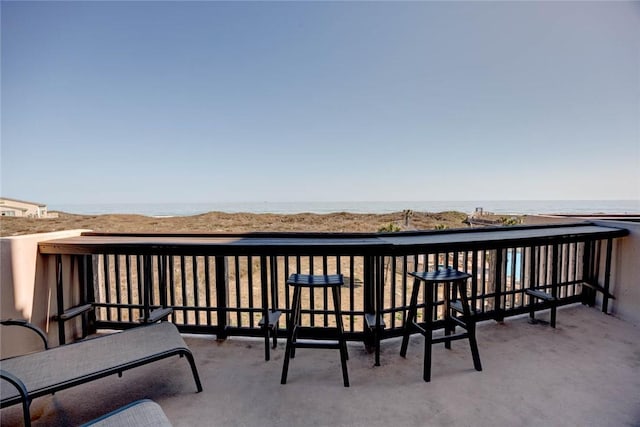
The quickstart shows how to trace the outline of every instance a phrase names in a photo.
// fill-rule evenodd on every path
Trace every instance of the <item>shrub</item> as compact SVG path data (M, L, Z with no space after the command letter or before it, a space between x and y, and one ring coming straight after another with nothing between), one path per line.
M390 223L386 225L379 228L378 231L379 232L397 232L401 231L401 228L397 225L393 223Z

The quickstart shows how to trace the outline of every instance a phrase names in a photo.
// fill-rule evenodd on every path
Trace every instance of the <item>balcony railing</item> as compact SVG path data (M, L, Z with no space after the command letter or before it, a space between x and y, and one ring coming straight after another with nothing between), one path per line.
M127 328L149 319L156 308L173 309L171 320L184 332L214 334L220 339L230 335L263 336L260 320L270 310L280 310L288 316L291 296L285 279L293 272L313 274L344 274L345 282L341 296L345 330L349 339L371 343L373 329L365 320L366 315L378 315L382 338L400 336L409 299L407 272L450 267L468 272L472 277L468 282L468 296L478 320L496 320L549 306L533 300L524 291L531 288L557 293L557 306L579 302L594 305L597 290L603 294L603 311L607 310L613 239L625 236L628 230L582 223L569 225L452 230L448 231L357 234L297 233L272 233L181 235L85 233L81 236L39 243L40 253L57 256L57 279L60 296L65 283L78 283L78 302L81 306L93 305L94 311L83 314L87 330ZM332 326L327 293L310 291L303 304L303 322L312 326ZM58 298L58 313L72 313L58 318L61 326L75 313L62 298ZM441 321L444 298L440 293L436 297L435 322ZM59 337L64 341L63 326ZM287 324L282 318L281 329Z

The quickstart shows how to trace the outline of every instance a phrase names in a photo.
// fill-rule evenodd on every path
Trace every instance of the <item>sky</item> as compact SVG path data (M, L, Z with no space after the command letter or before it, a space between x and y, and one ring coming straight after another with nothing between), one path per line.
M50 204L95 203L363 201L613 199L640 199L640 2L473 1L435 2L191 2L1 1L1 99L0 192L1 196Z

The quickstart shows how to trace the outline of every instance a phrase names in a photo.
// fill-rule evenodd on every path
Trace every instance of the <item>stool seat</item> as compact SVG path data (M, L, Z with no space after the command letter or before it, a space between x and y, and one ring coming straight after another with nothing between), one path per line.
M287 284L292 286L307 287L322 287L341 286L345 283L342 274L330 275L318 275L296 274L292 274L287 281Z
M467 273L450 268L427 272L409 272L410 276L414 277L414 281L409 308L405 321L400 355L405 358L410 334L415 331L421 333L425 338L424 360L423 367L423 380L429 382L431 378L431 344L445 343L445 347L450 349L452 340L468 339L469 341L475 369L481 371L482 369L475 336L475 322L471 313L467 297L466 280L472 276ZM434 285L444 282L444 321L445 335L437 338L432 337L434 298ZM417 317L417 301L420 287L423 282L426 286L425 293L425 318L424 327L416 321ZM456 326L462 327L465 332L455 333Z
M342 368L344 386L349 387L348 371L346 363L348 356L343 326L339 289L344 283L343 274L329 275L312 275L295 273L290 275L286 283L294 289L291 307L291 313L287 328L287 340L281 380L281 384L286 384L290 359L295 357L295 348L308 348L339 349ZM336 323L336 327L321 327L324 334L322 339L298 339L298 334L300 330L312 329L316 327L302 327L301 322L302 307L301 302L301 288L322 289L331 289ZM330 339L324 339L328 334Z
M411 272L408 274L425 282L427 281L436 283L441 282L451 281L466 280L472 276L466 273L450 268L440 269L436 271L424 272Z

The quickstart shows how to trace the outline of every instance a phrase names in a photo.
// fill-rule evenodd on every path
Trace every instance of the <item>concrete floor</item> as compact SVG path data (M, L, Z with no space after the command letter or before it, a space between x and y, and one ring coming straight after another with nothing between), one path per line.
M418 335L412 337L406 360L399 356L400 339L385 340L382 345L382 366L373 367L373 355L365 352L362 344L350 343L348 361L351 388L343 388L338 350L299 349L290 365L288 383L280 385L284 343L282 339L270 362L263 361L263 340L231 338L219 344L213 337L184 337L196 358L204 389L203 393L197 393L186 360L173 358L126 372L122 378L114 376L35 400L32 405L33 425L77 425L134 400L149 397L160 404L174 426L475 426L640 426L640 327L603 314L596 309L578 305L559 309L557 328L529 324L526 317L507 319L504 323L486 322L478 325L478 341L484 372L475 372L466 340L454 342L452 350L446 350L442 344L433 347L433 379L429 384L422 381L423 338ZM22 425L20 408L16 406L0 411L2 425Z

